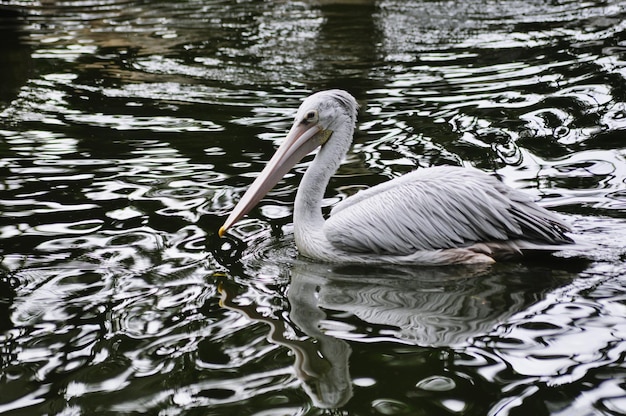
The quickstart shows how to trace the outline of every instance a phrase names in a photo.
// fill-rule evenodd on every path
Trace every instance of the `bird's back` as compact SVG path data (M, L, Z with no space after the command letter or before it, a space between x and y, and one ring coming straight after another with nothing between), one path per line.
M479 243L493 243L514 242L538 246L555 246L574 243L565 233L570 228L553 213L537 205L526 195L503 184L494 177L477 170L457 167L435 167L416 171L360 192L337 205L324 225L324 233L333 246L349 252L397 255L407 255L419 250L439 250L470 246Z

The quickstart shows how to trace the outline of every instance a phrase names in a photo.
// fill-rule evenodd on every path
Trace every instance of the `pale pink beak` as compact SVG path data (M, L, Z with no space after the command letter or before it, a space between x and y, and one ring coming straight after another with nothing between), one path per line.
M317 124L306 124L296 121L290 130L285 140L263 170L240 200L217 233L221 238L229 228L251 210L280 180L292 167L308 154L323 143L328 137L328 131L324 130Z

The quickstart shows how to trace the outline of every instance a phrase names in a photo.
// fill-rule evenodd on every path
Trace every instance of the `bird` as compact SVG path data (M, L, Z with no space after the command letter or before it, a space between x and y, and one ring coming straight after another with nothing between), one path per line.
M519 257L529 252L555 252L575 246L569 225L556 214L540 206L528 195L503 183L496 177L474 167L438 166L418 169L359 192L343 200L331 209L330 216L325 220L322 210L322 202L327 185L351 147L359 106L352 94L340 89L319 91L304 99L297 112L292 126L282 144L231 212L218 232L220 237L255 206L302 158L319 148L312 162L304 174L296 193L293 212L294 238L299 255L313 261L327 263L447 265L452 264L484 264Z

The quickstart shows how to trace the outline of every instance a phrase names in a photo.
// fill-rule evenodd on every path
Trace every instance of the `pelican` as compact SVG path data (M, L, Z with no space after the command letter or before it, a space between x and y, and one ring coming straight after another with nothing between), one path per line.
M294 122L285 140L230 214L218 233L221 238L229 228L253 208L263 197L296 163L319 147L319 151L303 176L295 198L294 211L294 235L299 254L313 260L332 263L384 263L432 265L453 264L489 263L519 255L526 251L558 251L576 244L567 234L569 227L553 213L534 203L530 197L502 183L494 177L476 169L447 166L420 169L357 193L337 204L327 220L322 215L321 204L327 184L351 146L358 108L355 98L346 91L334 89L315 93L304 100L298 110Z

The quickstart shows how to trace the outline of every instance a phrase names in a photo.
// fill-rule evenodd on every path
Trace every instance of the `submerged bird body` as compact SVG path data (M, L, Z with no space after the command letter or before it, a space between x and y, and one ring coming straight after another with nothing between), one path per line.
M532 202L528 196L503 184L495 178L479 170L449 166L420 169L358 193L336 205L326 221L322 215L321 205L326 187L350 147L356 121L357 103L351 95L341 89L315 93L302 103L287 138L232 212L219 232L220 236L255 205L302 157L319 147L318 153L304 175L296 195L294 210L294 231L296 244L301 255L318 261L352 263L403 263L428 264L483 263L520 254L524 250L557 251L573 244L573 240L565 234L570 229L556 215Z

